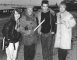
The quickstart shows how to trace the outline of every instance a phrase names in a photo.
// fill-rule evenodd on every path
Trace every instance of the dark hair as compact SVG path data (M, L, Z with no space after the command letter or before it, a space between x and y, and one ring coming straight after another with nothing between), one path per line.
M66 7L66 3L67 2L63 1L59 4L61 5L65 5Z
M10 19L10 21L15 22L16 22L15 19L14 15L16 10L21 16L21 10L17 8L16 9L15 8L11 14Z
M21 13L21 9L19 8L17 8L13 10L13 15L15 12L16 10L20 15Z
M15 21L14 13L12 13L11 12L10 21Z
M46 0L47 1L42 1L41 6L44 4L48 4L49 6L49 2Z

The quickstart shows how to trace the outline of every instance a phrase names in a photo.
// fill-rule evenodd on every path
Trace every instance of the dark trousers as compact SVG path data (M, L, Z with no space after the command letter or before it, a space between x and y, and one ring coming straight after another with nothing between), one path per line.
M66 60L67 52L67 50L63 49L58 49L58 59L61 60Z
M33 60L35 56L35 44L33 44L29 46L24 46L24 60Z
M43 35L45 34L41 35L41 39L42 49L43 59L46 60L52 60L53 52L53 36L50 34Z

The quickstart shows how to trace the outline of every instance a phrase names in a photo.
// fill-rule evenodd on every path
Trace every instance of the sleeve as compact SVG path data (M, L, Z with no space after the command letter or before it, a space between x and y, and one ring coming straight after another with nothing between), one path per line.
M55 11L51 9L50 10L51 13L54 17L55 15Z
M54 17L52 14L51 17L51 30L53 31L50 31L56 33L56 24L55 23L57 22L57 18L55 13Z
M71 14L70 16L67 22L66 21L66 26L67 28L71 28L75 26L76 24L76 22L73 16Z
M17 32L17 31L13 29L12 33L13 32L12 34L11 32L11 39L15 40L20 38L21 36L20 32Z
M2 31L3 36L9 39L10 37L9 33L10 33L9 29L10 25L9 27L10 23L8 22L4 24Z
M38 26L41 22L41 13L39 11L37 15L38 21ZM38 29L38 34L41 34L41 25Z

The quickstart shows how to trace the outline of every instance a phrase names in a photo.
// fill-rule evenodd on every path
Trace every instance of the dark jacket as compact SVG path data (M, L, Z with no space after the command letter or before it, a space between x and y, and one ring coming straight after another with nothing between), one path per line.
M11 39L10 40L11 43L15 43L19 41L20 35L20 33L15 30L15 28L16 22L14 21L8 21L8 22L4 24L2 31L3 36L7 39Z
M49 8L50 14L50 20L51 28L51 32L57 33L56 32L56 23L55 25L56 21L56 15L54 11L50 9ZM42 10L39 10L37 13L38 22L40 25L41 21L41 16ZM38 29L38 33L40 34L41 30L41 25Z

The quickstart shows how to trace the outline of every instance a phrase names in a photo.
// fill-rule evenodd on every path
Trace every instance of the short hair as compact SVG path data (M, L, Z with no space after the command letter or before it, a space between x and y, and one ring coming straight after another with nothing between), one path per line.
M66 7L66 3L67 2L63 1L59 4L61 5L65 5Z
M16 8L15 10L14 8L14 12L17 11L20 15L21 13L21 9L20 8Z
M41 6L44 4L48 4L49 6L49 1L45 0L47 1L42 1Z
M12 12L10 18L11 21L15 21L15 16L14 15L16 10L18 13L18 15L19 13L21 18L21 12L20 8L15 8Z

